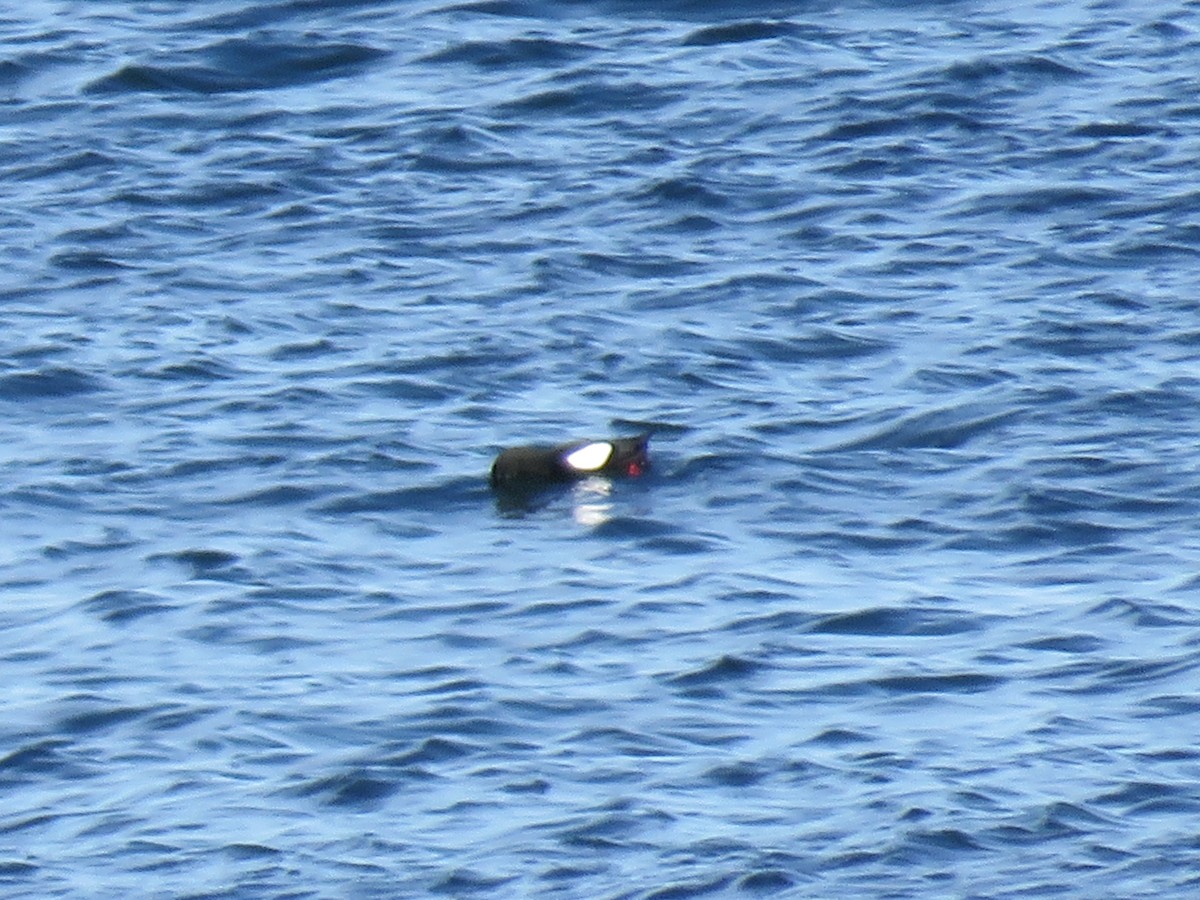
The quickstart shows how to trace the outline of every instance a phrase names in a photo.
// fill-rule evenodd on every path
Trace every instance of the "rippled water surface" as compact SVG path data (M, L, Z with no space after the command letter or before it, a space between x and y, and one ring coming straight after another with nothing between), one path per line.
M7 897L868 897L1195 896L1200 798L1200 187L1200 6L1194 2L980 3L435 2L81 3L12 4L0 17L0 752L0 888ZM495 502L485 473L503 445L653 431L654 470L629 482L587 481L520 506Z

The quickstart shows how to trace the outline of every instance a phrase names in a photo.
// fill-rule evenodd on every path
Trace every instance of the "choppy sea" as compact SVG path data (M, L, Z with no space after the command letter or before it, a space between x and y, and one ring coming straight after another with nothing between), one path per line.
M0 16L0 886L3 897L223 898L1188 897L1200 882L1200 2L701 1L123 2L11 3ZM584 481L517 508L495 502L486 471L504 445L653 432L654 470L636 481Z

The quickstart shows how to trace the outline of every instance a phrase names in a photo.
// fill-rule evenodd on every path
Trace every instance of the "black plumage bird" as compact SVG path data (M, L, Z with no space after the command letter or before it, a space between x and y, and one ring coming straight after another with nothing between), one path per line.
M491 486L497 489L526 489L566 482L593 475L613 477L638 477L649 469L648 434L635 437L576 441L555 446L533 445L506 449L498 455L491 468Z

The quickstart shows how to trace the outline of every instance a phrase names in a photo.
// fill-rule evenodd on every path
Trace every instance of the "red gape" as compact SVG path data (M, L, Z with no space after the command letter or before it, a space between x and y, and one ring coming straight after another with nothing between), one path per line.
M643 472L643 468L638 461L631 461L626 468L627 475L631 477L639 477Z

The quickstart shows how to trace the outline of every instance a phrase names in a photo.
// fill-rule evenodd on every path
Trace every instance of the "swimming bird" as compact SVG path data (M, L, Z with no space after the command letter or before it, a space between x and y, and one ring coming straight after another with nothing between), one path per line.
M649 468L648 442L650 436L646 434L634 437L575 441L555 446L533 445L505 449L496 458L491 469L491 486L497 489L528 489L575 480L593 475L616 477L639 477Z

